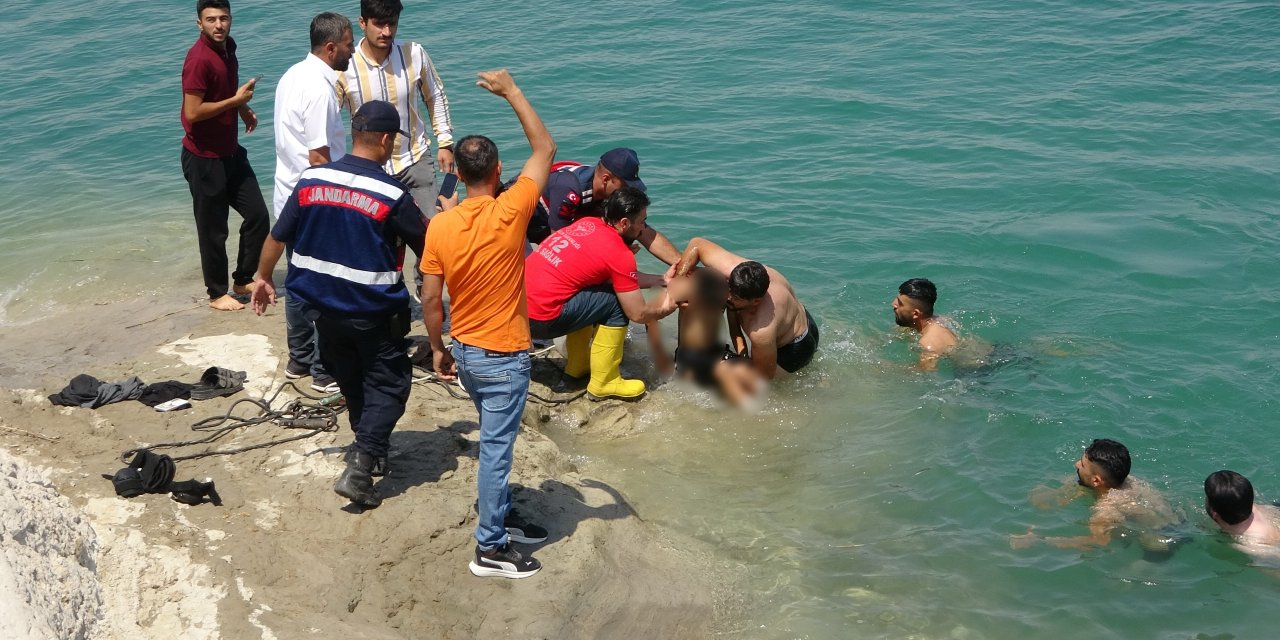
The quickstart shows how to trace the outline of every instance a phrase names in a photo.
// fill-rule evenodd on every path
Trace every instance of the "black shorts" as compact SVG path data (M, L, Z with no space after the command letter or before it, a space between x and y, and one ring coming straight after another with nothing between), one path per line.
M720 361L741 358L727 344L703 349L690 349L677 347L674 354L675 366L680 373L690 375L697 384L705 386L715 386L716 382L713 373L714 368Z
M807 365L812 359L816 352L819 341L818 325L806 308L806 317L808 325L805 335L800 339L777 349L777 365L788 372L795 372Z

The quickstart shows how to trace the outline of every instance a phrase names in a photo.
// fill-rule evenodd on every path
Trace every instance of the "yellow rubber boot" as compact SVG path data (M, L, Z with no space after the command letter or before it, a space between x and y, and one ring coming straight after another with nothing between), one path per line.
M566 363L564 369L565 375L572 378L581 378L589 373L591 368L590 353L590 345L595 325L590 325L565 335L566 355Z
M591 346L590 355L591 376L586 390L592 399L610 398L633 399L644 395L646 389L643 381L623 379L620 374L619 367L622 359L627 327L598 326Z

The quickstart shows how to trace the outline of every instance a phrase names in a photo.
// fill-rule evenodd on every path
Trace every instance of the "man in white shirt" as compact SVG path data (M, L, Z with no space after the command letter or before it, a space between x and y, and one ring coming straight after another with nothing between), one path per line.
M344 121L340 118L336 89L338 76L348 68L354 47L352 26L347 17L326 11L316 16L310 24L311 51L304 60L292 66L280 80L275 93L274 129L277 160L273 204L274 215L278 217L303 171L309 167L330 162L345 155L346 147ZM287 336L290 358L285 373L288 378L294 379L311 374L313 390L326 393L338 392L338 384L322 367L315 344L314 319L308 319L308 310L303 302L294 296L287 296L285 308Z
M391 159L383 168L408 188L421 209L429 218L435 216L437 191L435 178L436 162L444 173L454 172L453 135L448 103L443 84L430 57L420 43L396 40L399 18L403 8L401 0L361 0L359 21L365 36L356 46L351 65L337 78L338 101L353 114L368 101L383 100L395 106L401 118L401 128L409 136L399 136ZM432 129L438 142L438 150L433 159L427 128L418 106L418 99L424 101ZM414 252L419 253L421 248L415 247Z

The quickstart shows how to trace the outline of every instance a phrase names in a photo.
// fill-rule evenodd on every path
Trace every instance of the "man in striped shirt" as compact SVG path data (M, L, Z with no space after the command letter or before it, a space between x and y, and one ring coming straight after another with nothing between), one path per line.
M339 77L337 88L339 102L353 114L368 101L383 100L395 106L401 118L401 128L409 134L398 138L391 158L383 168L408 187L415 200L429 218L436 214L436 197L435 166L437 161L442 171L451 174L454 170L452 126L443 84L429 56L419 43L395 40L399 17L403 7L400 0L361 0L359 23L365 35L356 47L351 66ZM438 142L438 150L433 159L425 124L414 97L419 95L426 105L431 125Z

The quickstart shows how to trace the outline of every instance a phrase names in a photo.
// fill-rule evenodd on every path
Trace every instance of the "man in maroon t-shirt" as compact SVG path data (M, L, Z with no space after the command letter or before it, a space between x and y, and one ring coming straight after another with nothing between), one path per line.
M622 379L619 372L628 322L649 323L672 313L676 307L665 294L647 303L638 284L636 259L628 247L645 229L649 201L644 192L632 187L624 187L614 192L603 204L603 218L582 218L550 235L526 260L526 286L531 335L535 339L545 340L567 335L566 373L574 378L591 373L587 391L593 397L637 398L645 393L644 381ZM599 325L592 340L591 332L594 325ZM587 342L591 343L588 359Z
M236 115L243 119L246 134L256 129L257 117L248 105L257 80L250 80L238 88L238 64L235 41L229 36L231 23L230 6L228 0L197 0L197 21L201 34L186 56L182 71L183 102L180 117L185 131L182 154L182 168L191 192L204 280L212 309L239 310L244 306L228 293L228 260L226 249L229 207L234 207L242 217L236 267L232 275L236 294L250 293L260 253L269 229L269 217L261 191L244 149L238 145Z

